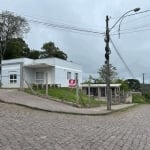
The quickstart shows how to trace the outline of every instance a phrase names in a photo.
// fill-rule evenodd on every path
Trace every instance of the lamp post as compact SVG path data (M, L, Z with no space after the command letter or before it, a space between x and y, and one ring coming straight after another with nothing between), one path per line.
M140 8L136 8L131 10L130 10L125 13L117 20L113 26L109 29L109 18L110 17L106 16L106 29L105 38L104 40L106 44L105 49L106 52L105 55L106 60L105 63L107 67L106 66L107 70L106 76L107 92L107 110L111 110L111 96L110 81L110 60L109 55L110 57L110 52L111 52L109 47L110 35L111 34L109 34L112 29L120 22L122 22L122 20L127 16L125 15L131 12L136 12L140 10ZM119 25L119 29L120 31L120 27Z

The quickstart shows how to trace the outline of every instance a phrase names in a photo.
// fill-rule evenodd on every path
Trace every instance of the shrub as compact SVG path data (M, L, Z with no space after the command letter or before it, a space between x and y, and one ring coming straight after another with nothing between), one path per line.
M144 96L146 103L150 103L150 93L144 93Z
M144 96L143 96L139 94L134 94L133 93L132 98L133 103L145 103L146 102Z

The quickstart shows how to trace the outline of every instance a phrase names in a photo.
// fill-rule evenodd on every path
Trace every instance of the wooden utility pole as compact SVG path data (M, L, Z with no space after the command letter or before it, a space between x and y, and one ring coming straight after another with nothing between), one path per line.
M106 60L105 63L107 67L106 81L107 87L107 110L111 110L111 96L110 81L110 67L109 58L110 52L109 43L110 39L109 30L109 19L107 15L106 17L106 28L105 43L106 41L105 52L106 50L105 56Z

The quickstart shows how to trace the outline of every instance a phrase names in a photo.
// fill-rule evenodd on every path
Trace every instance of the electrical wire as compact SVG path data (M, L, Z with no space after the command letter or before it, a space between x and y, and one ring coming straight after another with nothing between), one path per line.
M150 27L149 29L138 30L132 31L120 32L121 35L129 34L134 33L142 32L146 31L150 31ZM115 36L113 35L118 35L118 33L113 33L110 35Z
M60 23L55 23L51 21L50 22L40 21L38 20L42 20L41 19L33 17L26 15L23 15L25 14L22 15L30 19L27 19L29 22L43 25L49 27L60 29L68 30L80 32L93 34L98 35L104 35L104 32L102 32L95 30L84 28L79 27L70 25L68 25ZM17 13L10 11L9 12L17 14Z
M76 31L87 33L90 33L98 35L104 35L104 32L101 32L87 29L79 27L72 26L59 24L50 23L36 20L32 19L28 19L29 22L40 24L48 27L58 28L67 30Z
M119 52L119 51L112 40L112 38L110 38L110 41L117 54L122 62L129 73L133 79L134 77L134 75L133 74L126 63L123 58Z
M105 32L102 32L95 30L83 28L70 25L63 24L59 23L47 22L43 21L39 21L39 19L31 16L26 15L22 15L25 16L30 19L26 19L31 23L33 23L43 25L49 27L56 28L62 30L68 31L70 32L84 34L88 35L101 36L103 37L105 34ZM129 34L138 32L149 31L150 29L150 28L146 29L143 28L145 28L149 26L147 25L148 26L144 25L146 26L137 27L129 29L128 27L128 29L120 30L120 34ZM146 10L148 11L145 11L137 13L136 14L145 13L150 11L150 10ZM118 35L118 32L114 32L110 35ZM131 14L127 16L135 15L135 14ZM9 12L14 13L16 12L9 11ZM133 30L135 29L141 29L141 30ZM142 28L144 29L142 31Z

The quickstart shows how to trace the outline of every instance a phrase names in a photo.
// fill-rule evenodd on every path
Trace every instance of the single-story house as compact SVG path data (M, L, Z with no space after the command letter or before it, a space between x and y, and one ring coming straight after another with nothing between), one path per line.
M98 99L101 99L106 100L107 96L107 90L106 92L107 88L107 85L105 84L82 84L82 90L86 95L93 96ZM111 94L111 96L114 101L119 101L120 103L120 88L121 84L110 84Z
M16 59L2 60L1 71L1 83L3 88L22 88L27 87L32 84L47 84L54 85L58 84L62 87L68 87L70 78L71 79L78 79L79 86L82 82L82 70L81 65L68 61L56 58L52 58L36 59L23 58L20 58Z

